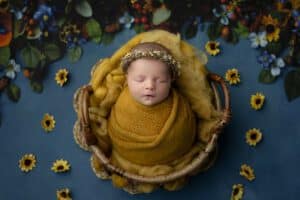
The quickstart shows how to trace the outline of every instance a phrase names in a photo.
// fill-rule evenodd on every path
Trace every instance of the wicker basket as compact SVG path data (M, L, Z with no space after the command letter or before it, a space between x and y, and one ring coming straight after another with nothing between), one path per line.
M85 85L77 90L74 96L74 108L78 115L78 120L74 126L74 138L81 148L92 152L93 154L105 169L106 173L96 175L105 179L109 178L109 175L116 174L129 180L132 184L141 183L145 183L161 185L181 178L185 178L195 174L196 172L201 171L207 167L207 162L213 155L216 151L218 138L225 125L229 122L231 114L230 105L230 98L228 89L222 77L215 74L209 73L207 77L210 83L214 96L214 102L216 109L222 113L220 119L215 127L214 127L210 141L206 144L205 150L200 152L188 165L181 169L168 174L151 177L147 177L131 173L111 164L110 158L106 156L96 144L96 139L91 132L89 114L88 116L89 96L93 93L91 86ZM138 193L133 190L127 188L127 191L131 193ZM220 88L224 98L219 97Z

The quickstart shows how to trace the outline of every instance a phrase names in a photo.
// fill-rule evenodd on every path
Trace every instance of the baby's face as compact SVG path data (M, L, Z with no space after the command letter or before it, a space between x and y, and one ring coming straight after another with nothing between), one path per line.
M129 67L127 73L127 81L129 90L134 99L141 103L141 104L150 106L159 103L168 97L171 86L171 79L167 65L161 61L152 59L139 59L132 62Z

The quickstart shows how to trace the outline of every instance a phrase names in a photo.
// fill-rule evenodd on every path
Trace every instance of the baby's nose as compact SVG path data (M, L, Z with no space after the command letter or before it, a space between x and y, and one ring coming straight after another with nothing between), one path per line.
M147 80L149 81L146 81L145 88L151 90L155 89L155 81L151 80Z

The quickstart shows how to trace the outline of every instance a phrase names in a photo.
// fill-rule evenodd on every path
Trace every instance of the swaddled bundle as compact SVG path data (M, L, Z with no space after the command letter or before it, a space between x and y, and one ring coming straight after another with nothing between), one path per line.
M166 164L182 156L190 150L195 141L196 127L196 122L194 114L186 100L173 89L169 97L162 102L153 106L146 106L134 100L130 94L127 87L121 94L113 108L108 123L108 129L109 135L112 141L113 150L121 157L133 163L143 165L157 165Z

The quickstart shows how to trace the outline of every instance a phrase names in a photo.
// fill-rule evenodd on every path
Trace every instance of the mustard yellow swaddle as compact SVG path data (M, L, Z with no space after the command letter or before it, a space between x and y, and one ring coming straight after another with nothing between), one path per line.
M170 93L169 97L159 104L152 106L145 106L133 99L129 92L128 88L125 88L119 97L116 103L113 107L108 123L108 132L110 136L114 150L121 156L131 162L143 165L152 165L165 164L180 157L185 153L190 150L195 140L196 128L195 116L186 100L173 89Z

